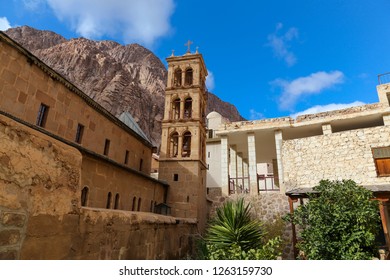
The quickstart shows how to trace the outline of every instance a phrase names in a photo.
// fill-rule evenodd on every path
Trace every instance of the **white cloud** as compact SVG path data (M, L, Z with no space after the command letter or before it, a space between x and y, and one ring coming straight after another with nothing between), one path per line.
M7 29L11 28L11 26L7 18L5 17L0 17L0 30L3 31L7 30Z
M289 47L289 42L293 41L293 40L298 38L298 29L294 27L288 29L284 34L280 35L278 33L283 27L283 23L278 23L275 32L269 35L268 34L268 39L267 46L270 46L272 48L275 55L277 57L284 60L288 66L292 66L296 63L297 59L294 53L289 50L290 46Z
M282 87L282 94L279 100L279 107L284 110L293 108L295 104L302 96L307 95L316 94L337 84L343 83L344 79L344 74L340 71L335 71L327 72L322 71L313 73L305 77L301 77L291 81L289 81L282 79L277 79L270 83L277 86Z
M262 113L258 112L253 109L250 109L250 120L258 120L264 118L264 115Z
M51 8L58 19L70 25L72 29L80 35L87 38L94 39L99 39L105 35L112 36L121 35L125 43L136 42L151 48L157 39L170 33L171 31L170 18L174 11L175 7L173 0L104 0L23 0L25 7L32 10L42 7L45 3Z
M209 91L210 91L214 90L215 86L215 82L213 73L209 70L207 70L208 74L208 76L206 78L206 86Z
M354 101L354 102L346 104L335 104L335 103L324 105L317 105L300 112L299 112L289 115L293 118L295 118L300 115L313 114L329 111L338 110L351 107L360 106L364 105L366 104L360 101Z

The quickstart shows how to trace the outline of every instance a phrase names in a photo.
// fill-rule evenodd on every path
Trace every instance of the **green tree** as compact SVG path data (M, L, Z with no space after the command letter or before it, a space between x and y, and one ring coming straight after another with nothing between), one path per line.
M204 240L205 242L205 259L235 260L258 259L275 259L280 253L280 248L281 240L279 236L264 243L264 234L262 223L259 221L251 218L250 209L250 204L245 205L244 199L241 198L236 201L228 201L221 207L216 210L216 216L211 222Z
M301 240L297 246L305 255L306 259L346 260L371 259L375 254L376 244L375 240L379 229L379 224L380 220L377 201L372 200L372 193L351 180L335 181L323 180L314 188L315 193L309 195L309 201L305 204L298 207L292 216L286 218L301 226Z

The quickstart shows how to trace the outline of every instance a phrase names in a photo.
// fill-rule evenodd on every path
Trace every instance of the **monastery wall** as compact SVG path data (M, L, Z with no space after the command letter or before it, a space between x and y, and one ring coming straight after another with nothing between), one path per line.
M390 146L390 126L378 126L368 128L345 131L323 135L291 140L284 140L282 144L282 158L284 178L284 183L287 191L296 188L315 187L321 179L339 180L346 179L351 179L362 185L367 185L384 184L388 183L388 177L378 177L372 152L372 148Z
M41 62L35 57L23 49L18 49L5 42L0 41L0 110L36 125L41 103L47 106L45 121L43 127L48 131L70 141L75 142L77 130L79 124L83 126L81 141L82 146L98 154L103 154L107 138L110 142L107 157L119 163L125 163L126 151L128 152L127 166L140 171L146 174L150 174L150 170L152 153L151 144L133 132L103 108L65 79Z
M94 166L98 169L104 167L115 183L116 177L122 182L123 171L118 170L106 163L99 164L94 158L85 157L78 149L37 130L10 119L0 114L0 259L171 259L184 258L192 249L192 237L196 232L196 221L189 219L179 219L152 213L81 207L81 190L89 175L93 178L94 174L84 175L86 166ZM121 205L125 210L128 202L124 197ZM121 192L125 186L119 186L111 190ZM89 181L96 185L100 177ZM105 180L101 179L103 184L107 184L108 176ZM156 191L156 195L161 197L161 192ZM93 188L89 194L94 197ZM145 202L145 208L150 209Z

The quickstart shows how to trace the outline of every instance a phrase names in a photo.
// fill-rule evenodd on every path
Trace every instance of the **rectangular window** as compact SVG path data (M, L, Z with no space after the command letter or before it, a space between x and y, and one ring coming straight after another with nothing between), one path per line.
M128 164L129 152L130 151L126 150L125 155L124 164Z
M45 105L46 104L41 103L38 114L36 124L37 126L44 127L46 123L48 113L49 109L49 106Z
M110 145L110 141L111 140L107 139L106 138L104 148L104 152L103 154L107 156L108 156Z
M140 159L140 162L139 171L142 171L143 165L143 159Z
M383 147L379 148L373 148L372 151L375 163L376 168L377 176L381 177L382 176L390 176L390 147Z
M84 126L80 124L78 124L76 133L75 142L81 144L82 139L84 130Z
M174 174L174 181L178 181L179 177L178 174Z

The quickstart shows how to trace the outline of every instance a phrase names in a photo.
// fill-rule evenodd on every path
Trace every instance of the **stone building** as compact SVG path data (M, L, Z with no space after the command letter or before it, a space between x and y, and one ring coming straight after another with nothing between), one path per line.
M390 166L390 84L382 84L377 87L379 99L377 103L340 110L308 115L299 116L295 119L289 117L222 124L215 134L220 138L221 152L220 162L221 170L221 190L224 195L241 192L241 185L252 194L267 199L272 194L273 199L278 196L278 202L274 203L276 209L269 211L292 211L295 202L301 198L323 179L337 180L350 179L372 191L376 199L380 200L380 209L383 231L388 250L390 245L390 236L388 230L390 226L390 186L389 182ZM271 188L264 187L264 177L259 175L258 165L262 163L273 167L273 183Z
M167 171L163 181L150 177L153 147L128 113L124 112L119 120L68 81L6 35L0 31L0 251L0 259L161 259L185 257L192 247L192 236L198 232L198 216L196 207L201 205L203 177L190 172L203 172L204 152L195 148L202 145L205 132L202 117L205 100L199 81L204 79L206 73L201 55L188 55L193 71L193 87L188 94L193 99L193 103L185 103L186 113L190 113L189 104L194 108L191 121L183 125L187 130L175 126L192 144L184 149L178 149L184 159L176 173L180 181L185 180L197 184L194 188L175 196L177 187ZM176 217L156 214L164 212L170 205ZM175 159L169 161L169 169L177 164ZM191 205L181 209L181 203Z

